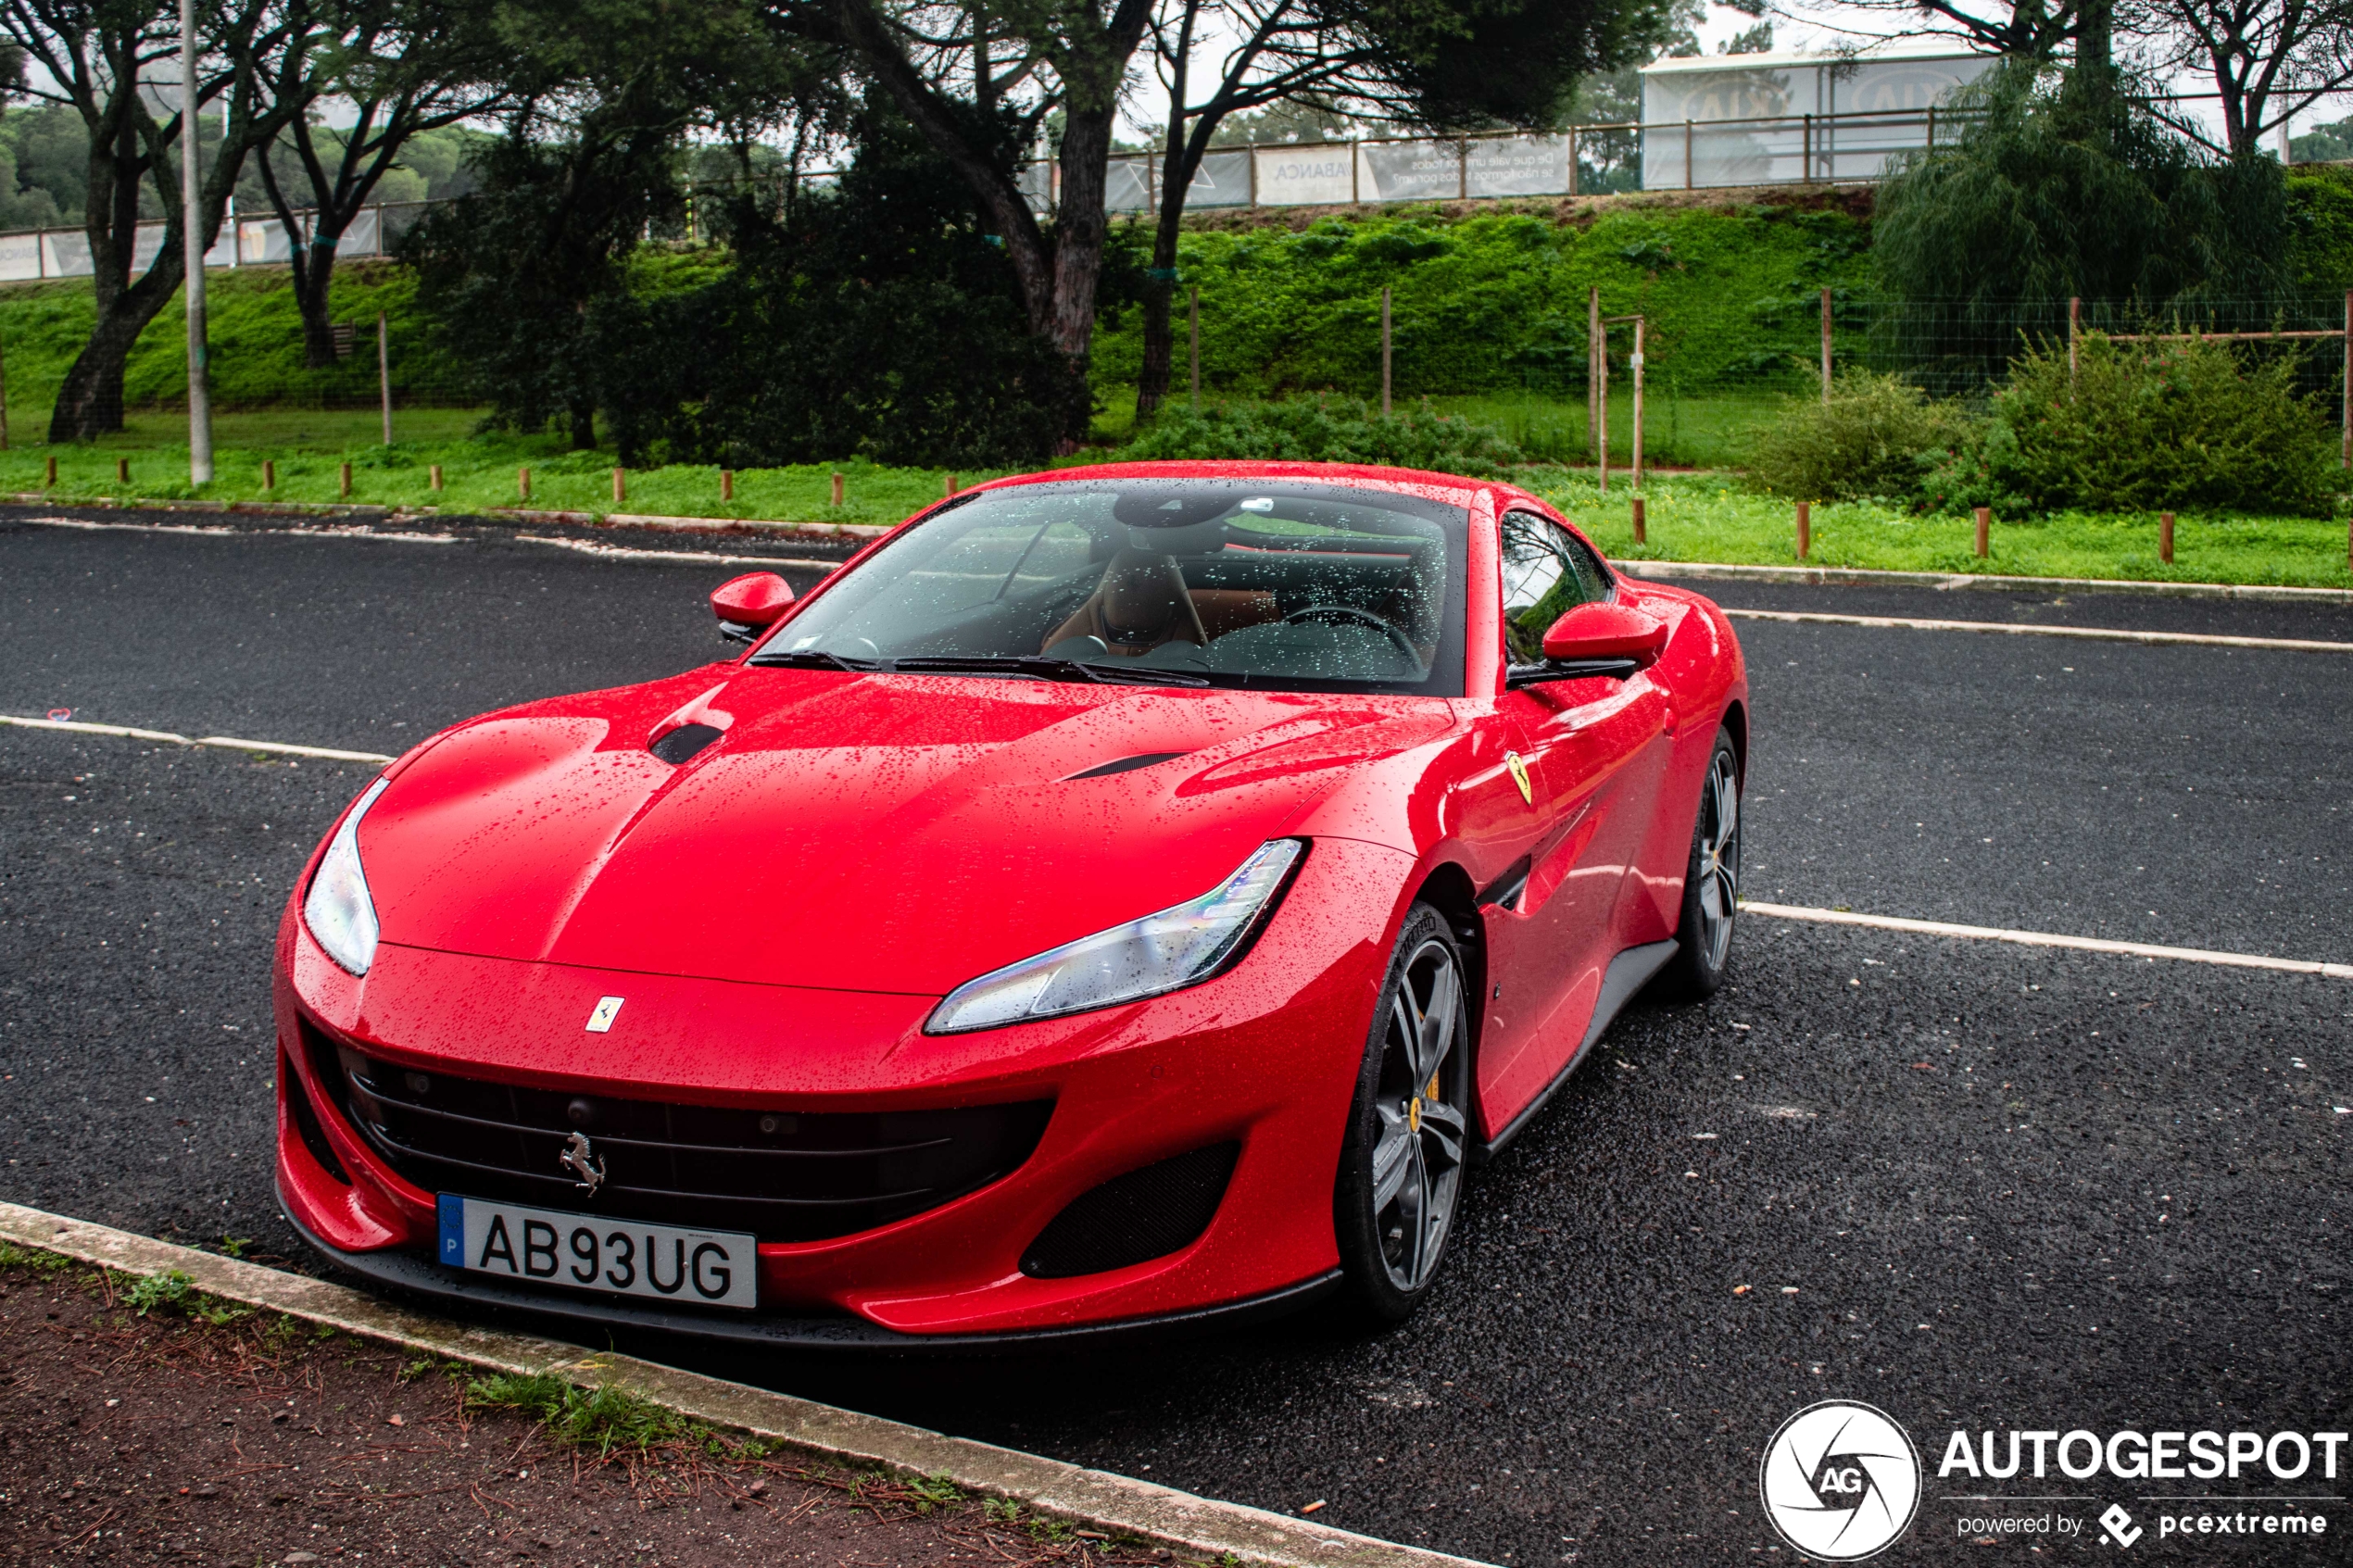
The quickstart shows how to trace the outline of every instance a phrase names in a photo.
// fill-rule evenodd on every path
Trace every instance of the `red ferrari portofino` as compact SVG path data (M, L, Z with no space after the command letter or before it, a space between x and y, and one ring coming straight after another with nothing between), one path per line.
M800 600L773 574L736 579L711 596L736 656L660 682L525 705L457 724L388 766L320 846L286 908L276 950L281 1193L287 1214L333 1263L388 1286L573 1317L780 1344L913 1347L1139 1327L1288 1307L1335 1290L1378 1319L1402 1319L1431 1287L1471 1169L1526 1127L1628 1000L1646 985L1705 995L1723 975L1734 921L1748 694L1734 631L1707 599L1621 578L1551 506L1510 485L1393 470L1239 463L1101 467L1013 478L963 493L880 539Z

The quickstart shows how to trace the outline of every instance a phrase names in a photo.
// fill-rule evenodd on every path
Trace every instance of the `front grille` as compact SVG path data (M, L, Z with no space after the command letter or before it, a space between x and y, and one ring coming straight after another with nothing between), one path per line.
M1238 1159L1240 1145L1229 1141L1199 1148L1117 1176L1084 1193L1061 1210L1032 1243L1022 1260L1022 1272L1037 1278L1063 1278L1107 1271L1164 1256L1191 1244L1205 1231L1216 1212Z
M1034 1150L1052 1110L1051 1099L934 1110L823 1113L755 1110L573 1094L407 1070L312 1034L313 1061L359 1135L401 1176L425 1190L693 1227L749 1231L764 1241L807 1241L845 1236L923 1212L1013 1173ZM591 1195L560 1161L575 1132L586 1135L606 1176Z

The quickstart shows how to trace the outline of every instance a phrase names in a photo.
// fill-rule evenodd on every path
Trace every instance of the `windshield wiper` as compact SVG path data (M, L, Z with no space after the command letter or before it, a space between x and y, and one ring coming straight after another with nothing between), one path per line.
M849 672L871 672L884 668L879 660L856 659L817 649L805 649L760 654L749 661L755 666L813 668L837 670Z
M1008 672L1055 680L1083 679L1100 684L1170 685L1202 688L1213 684L1207 677L1184 671L1118 666L1036 656L939 656L899 659L891 666L897 672Z

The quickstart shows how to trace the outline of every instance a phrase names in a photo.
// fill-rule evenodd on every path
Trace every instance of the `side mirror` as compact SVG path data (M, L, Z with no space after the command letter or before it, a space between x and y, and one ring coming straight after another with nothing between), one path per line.
M784 577L773 572L755 572L735 578L711 592L709 599L724 639L747 643L756 641L759 633L782 618L795 602L792 591Z
M1627 678L1655 663L1665 647L1669 629L1664 621L1625 606L1607 603L1591 603L1573 608L1556 621L1542 638L1543 664L1513 668L1506 684L1516 688L1542 682L1601 675Z

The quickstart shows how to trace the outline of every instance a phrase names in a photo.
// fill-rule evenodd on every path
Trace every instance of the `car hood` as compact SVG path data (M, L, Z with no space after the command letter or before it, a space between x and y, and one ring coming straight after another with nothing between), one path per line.
M937 995L1003 964L1209 891L1265 839L1284 834L1365 763L1435 738L1453 724L1443 699L1082 686L1022 680L845 674L724 666L661 683L532 706L460 725L409 759L361 824L359 847L385 941L409 947L666 974L834 989ZM683 721L722 729L723 737L678 767L655 757L648 745ZM1178 757L1087 778L1073 775L1156 752Z

